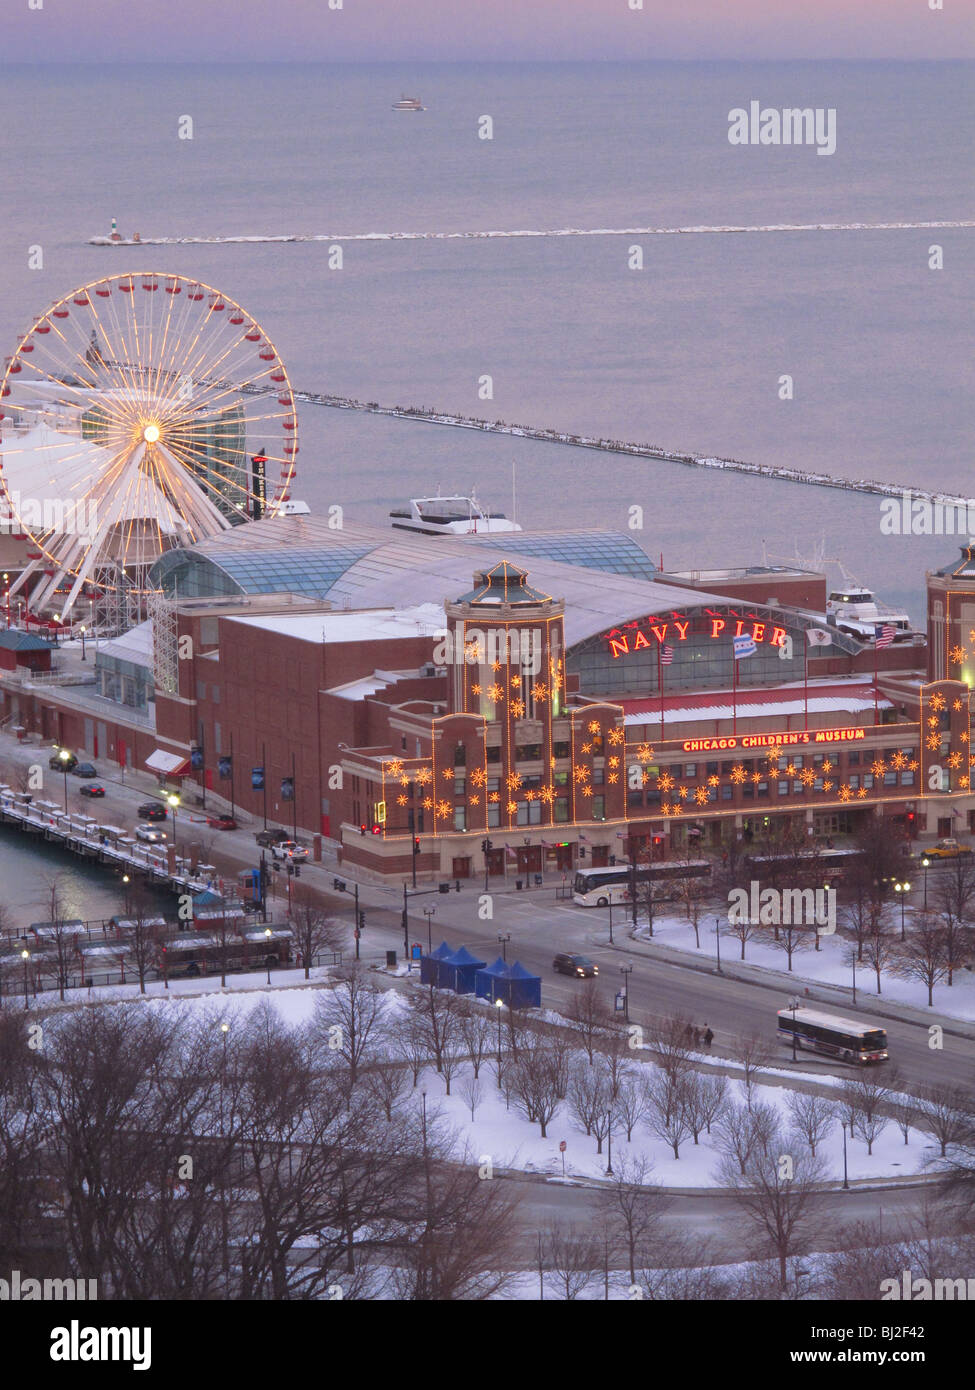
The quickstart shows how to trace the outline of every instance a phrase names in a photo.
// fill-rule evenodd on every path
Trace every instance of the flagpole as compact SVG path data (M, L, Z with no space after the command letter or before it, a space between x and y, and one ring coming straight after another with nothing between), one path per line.
M660 700L660 733L661 741L665 740L664 715L664 697L662 679L661 646L658 640L657 647L658 685Z
M734 654L734 645L733 647L733 735L736 735L737 729L737 677L738 661Z
M877 648L877 637L875 628L873 656L874 654L874 719L875 727L879 722L878 697L878 688L879 678Z
M808 657L809 639L806 635L804 645L804 729L808 731Z

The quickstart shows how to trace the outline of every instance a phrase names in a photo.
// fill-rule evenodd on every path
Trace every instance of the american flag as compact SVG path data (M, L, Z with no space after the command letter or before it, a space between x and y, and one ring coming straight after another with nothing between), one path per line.
M875 627L875 645L877 649L885 648L891 645L893 641L896 629L893 625L884 623L882 626Z
M660 659L662 665L667 665L671 664L674 655L674 651L673 647L669 645L665 645L662 650Z

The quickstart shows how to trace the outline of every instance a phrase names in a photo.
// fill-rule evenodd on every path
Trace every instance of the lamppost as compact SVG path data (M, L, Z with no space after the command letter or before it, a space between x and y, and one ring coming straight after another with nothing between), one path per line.
M82 661L86 661L86 648L85 643L86 633L86 629L83 624L80 629L82 648Z
M606 1173L609 1177L613 1175L612 1160L612 1109L607 1111L607 1130L608 1152L608 1159Z
M177 820L177 811L180 804L180 796L174 793L167 794L166 800L171 810L173 822L173 844L174 850L176 850L177 838L177 832L176 828Z
M720 918L716 917L715 920L716 949L717 955L717 972L719 975L723 973L722 970L720 956Z
M795 1064L797 1060L796 1013L800 1005L800 1000L794 996L789 1002L788 1007L792 1012L792 1019L793 1023L792 1034L792 1060Z
M70 761L71 755L68 750L61 748L58 753L58 757L61 764L64 781L64 809L66 814L68 810L68 794L67 785L68 763Z
M856 1006L856 966L857 960L856 953L856 949L854 948L851 955L852 972L853 982L853 1005Z
M266 959L267 971L267 983L270 987L271 981L271 965L270 946L273 934L271 927L266 927L264 933L267 951Z
M497 1050L499 1075L499 1087L500 1085L500 1077L502 1046L502 1024L501 1011L503 1007L503 1001L500 999L495 999L495 1005L497 1010L498 1030L498 1046Z
M928 906L927 893L927 871L930 864L930 859L925 855L920 862L924 873L924 910L926 911Z
M428 925L428 954L432 954L432 916L436 913L436 908L432 907L424 907L423 912L427 919Z
M28 949L24 948L21 953L24 967L24 1009L29 1010L28 991L28 967L30 959L30 953Z
M612 910L613 907L611 893L608 899L609 925L609 944L614 945L613 929Z
M633 966L631 962L626 965L619 968L624 977L624 1018L626 1023L629 1023L629 1000L628 977L633 971Z
M846 1120L841 1120L841 1126L843 1138L843 1182L842 1186L844 1190L849 1190L847 1159ZM851 1138L852 1136L852 1124L851 1126Z
M503 961L506 963L506 944L511 938L511 933L503 934L498 933L498 941L502 948Z
M905 940L905 918L906 896L911 886L909 882L906 881L902 882L895 882L894 887L894 891L900 895L901 913L901 940Z

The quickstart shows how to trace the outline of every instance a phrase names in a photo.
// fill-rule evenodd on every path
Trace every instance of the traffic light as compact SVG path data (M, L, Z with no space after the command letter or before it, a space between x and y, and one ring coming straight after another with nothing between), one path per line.
M364 929L365 923L365 919L364 910L360 909L357 920L357 927L360 932Z
M372 831L370 832L374 835L382 835L382 825L378 823L374 823L372 826Z
M360 835L366 835L367 827L365 823L360 823Z
M420 852L420 840L419 836L415 836L413 843L413 849L415 854Z

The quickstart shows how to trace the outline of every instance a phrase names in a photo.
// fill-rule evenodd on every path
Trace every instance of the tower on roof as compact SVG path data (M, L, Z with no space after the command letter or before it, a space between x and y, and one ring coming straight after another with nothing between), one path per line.
M477 605L535 605L553 602L551 596L528 585L528 572L507 561L501 561L487 570L474 573L474 588L456 600L456 604Z

